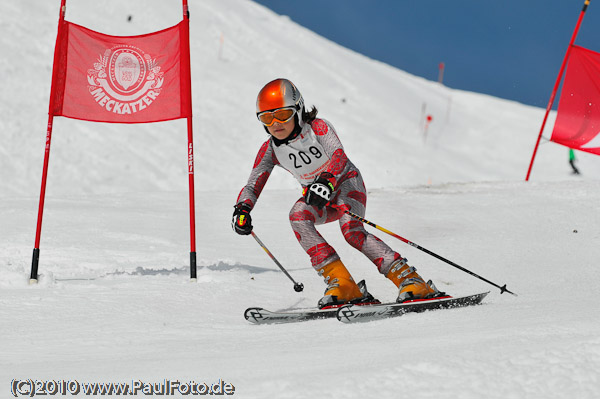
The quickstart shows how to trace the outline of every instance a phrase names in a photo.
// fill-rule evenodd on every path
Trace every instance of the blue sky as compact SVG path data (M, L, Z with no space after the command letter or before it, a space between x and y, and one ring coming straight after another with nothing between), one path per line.
M411 1L403 0L312 0L294 1L272 0L254 0L280 14L287 15L296 22L321 35L346 47L414 74L432 80L438 80L438 64L445 62L444 83L449 87L483 93L540 107L546 108L571 36L583 5L584 0L498 0L494 1L450 0ZM586 13L575 44L600 52L600 2L591 1Z

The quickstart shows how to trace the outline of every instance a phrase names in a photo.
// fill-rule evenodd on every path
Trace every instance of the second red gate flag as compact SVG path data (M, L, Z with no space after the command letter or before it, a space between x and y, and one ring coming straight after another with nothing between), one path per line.
M579 46L572 46L558 108L557 117L551 139L553 141L571 148L600 155L600 54Z

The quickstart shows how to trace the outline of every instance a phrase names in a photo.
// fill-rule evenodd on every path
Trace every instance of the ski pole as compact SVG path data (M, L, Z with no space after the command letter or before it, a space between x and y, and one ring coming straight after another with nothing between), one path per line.
M353 213L342 207L335 205L329 204L334 208L342 211L354 218L369 225L394 237L417 249L418 249L434 257L479 279L500 289L501 293L507 292L515 296L518 295L506 289L506 284L502 287L451 261L413 242L367 220Z
M262 248L276 264L281 270L294 284L294 291L299 292L303 291L304 285L301 283L296 282L286 270L274 256L262 242L254 232L255 231L251 231L251 235Z

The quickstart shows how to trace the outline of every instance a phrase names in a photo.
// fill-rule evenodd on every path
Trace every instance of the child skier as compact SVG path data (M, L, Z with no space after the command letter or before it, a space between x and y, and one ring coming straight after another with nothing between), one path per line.
M314 226L338 220L344 237L349 244L360 251L375 264L379 271L394 283L399 289L398 302L414 299L436 297L439 292L431 282L426 283L417 273L415 268L407 265L407 259L402 257L379 239L365 230L361 222L344 213L344 208L364 218L367 197L365 188L360 172L348 158L333 127L328 121L316 118L317 108L306 111L302 96L294 84L286 79L276 79L266 84L259 92L256 104L257 117L271 137L260 148L246 186L239 194L233 215L232 226L237 233L243 235L251 234L252 228L250 213L275 165L282 167L290 172L303 187L303 195L293 206L289 214L291 226L300 244L310 257L313 268L324 277L327 286L324 296L318 302L319 308L342 304L363 302L370 297L364 288L357 285L335 251L316 230Z

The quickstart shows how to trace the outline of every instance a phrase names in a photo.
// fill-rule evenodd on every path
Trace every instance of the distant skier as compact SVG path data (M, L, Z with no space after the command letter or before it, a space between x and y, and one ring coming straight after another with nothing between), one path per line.
M237 234L246 235L252 232L251 213L275 165L285 168L298 180L303 189L302 197L294 204L289 214L291 226L300 244L310 257L313 268L324 277L327 286L324 296L318 302L319 308L346 303L364 302L371 296L357 285L335 251L316 230L314 226L338 220L344 237L349 244L360 251L376 265L380 273L390 279L399 289L397 301L437 296L439 292L432 283L426 283L399 253L394 251L382 241L365 230L362 223L353 219L338 208L350 210L361 217L365 215L367 193L360 172L348 158L332 125L327 120L316 118L318 109L305 110L303 97L294 84L286 79L276 79L265 85L258 94L256 105L257 117L271 137L260 148L247 183L239 194L233 215L232 225Z
M573 170L573 174L575 174L579 175L581 173L575 165L576 159L574 151L571 147L569 150L569 163Z

